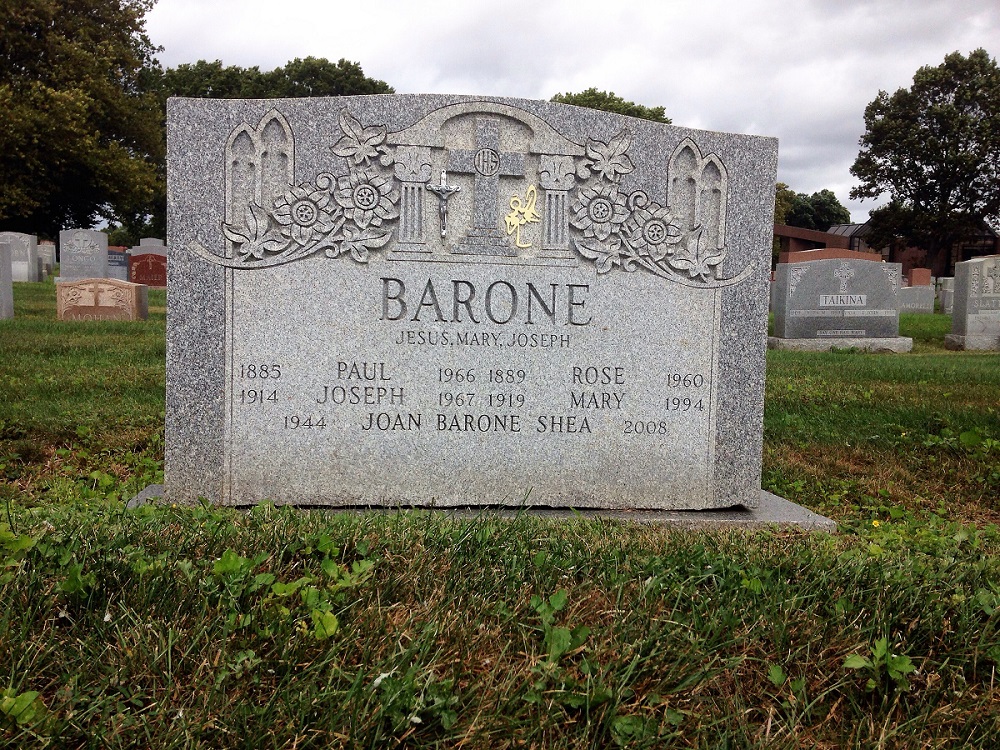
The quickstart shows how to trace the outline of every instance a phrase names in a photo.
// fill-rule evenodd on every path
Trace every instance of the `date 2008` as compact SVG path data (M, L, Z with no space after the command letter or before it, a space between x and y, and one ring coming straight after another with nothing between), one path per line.
M669 424L667 420L650 420L642 421L625 419L624 422L623 435L666 435L669 431ZM673 398L666 401L666 409L673 411L704 411L705 407L703 399Z

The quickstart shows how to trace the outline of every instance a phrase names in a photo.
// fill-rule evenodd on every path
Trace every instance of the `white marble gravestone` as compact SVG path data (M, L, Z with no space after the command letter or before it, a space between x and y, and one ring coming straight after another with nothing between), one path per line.
M168 196L170 313L167 334L166 499L243 505L262 502L332 505L542 506L631 509L754 507L760 494L768 282L777 145L774 139L690 130L554 103L496 98L403 95L264 101L172 99L168 106Z
M14 314L13 303L12 262L11 242L0 238L0 319L12 318Z
M769 347L808 350L822 350L836 348L858 348L880 351L910 351L913 339L899 337L899 291L901 279L901 265L854 259L826 259L797 263L785 263L777 265L772 295L774 318L774 335L769 340Z
M972 259L955 265L952 319L952 332L945 337L946 347L950 349L989 350L1000 350L1000 254Z
M109 278L108 261L108 238L104 232L86 229L61 230L59 239L60 271L59 280L66 281L91 278Z

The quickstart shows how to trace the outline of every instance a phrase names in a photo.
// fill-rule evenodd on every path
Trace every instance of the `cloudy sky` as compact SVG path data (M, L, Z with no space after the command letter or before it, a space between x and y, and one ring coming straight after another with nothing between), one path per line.
M349 3L338 0L159 0L146 20L152 42L163 47L160 63L170 67L203 59L270 70L295 58L310 56L357 61L368 76L386 81L400 93L482 94L539 99L596 87L648 106L663 106L675 125L779 137L779 179L799 193L831 188L859 223L877 203L848 201L854 180L848 171L857 154L865 106L881 91L909 86L918 67L940 64L947 53L985 47L995 58L1000 52L1000 4L993 0L650 0L367 0Z

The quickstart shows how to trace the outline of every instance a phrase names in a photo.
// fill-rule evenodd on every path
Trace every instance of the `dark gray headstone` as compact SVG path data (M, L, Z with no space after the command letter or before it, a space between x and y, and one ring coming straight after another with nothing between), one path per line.
M263 101L172 99L168 107L170 298L167 337L166 498L248 504L264 501L338 506L416 504L660 509L756 506L760 492L767 300L776 158L774 139L690 130L545 101L406 95Z
M901 265L851 259L830 259L797 263L777 264L773 293L775 337L785 339L853 339L898 337L898 294Z
M129 255L126 251L108 249L108 278L124 281L129 281L128 266Z
M993 255L956 263L954 282L954 298L952 316L952 331L945 339L946 346L951 349L986 350L1000 350L1000 255Z
M91 278L108 278L108 239L104 232L86 229L61 230L59 239L60 271L59 279L63 281Z

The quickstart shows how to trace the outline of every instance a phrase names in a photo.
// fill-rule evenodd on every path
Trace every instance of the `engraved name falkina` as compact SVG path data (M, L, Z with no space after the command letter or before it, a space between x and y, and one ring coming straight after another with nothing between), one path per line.
M296 184L294 135L287 118L273 109L254 127L244 124L233 130L226 143L225 214L221 227L226 240L226 255L214 253L195 241L189 248L217 265L242 269L267 268L319 254L366 264L374 252L385 252L391 260L517 263L566 266L590 261L598 273L643 271L690 286L713 288L742 282L754 270L750 265L725 279L719 270L727 255L726 238L727 168L715 154L703 155L696 142L685 137L669 155L667 184L663 204L627 184L636 168L629 155L633 138L626 127L605 141L589 137L584 145L564 137L542 119L516 107L490 102L465 102L434 110L409 128L390 133L385 125L364 123L346 108L338 116L339 136L329 147L336 158L330 169ZM449 214L462 199L471 224L456 230L450 223ZM442 133L461 131L468 148L453 148ZM521 150L501 146L521 139ZM458 174L466 187L449 184Z

